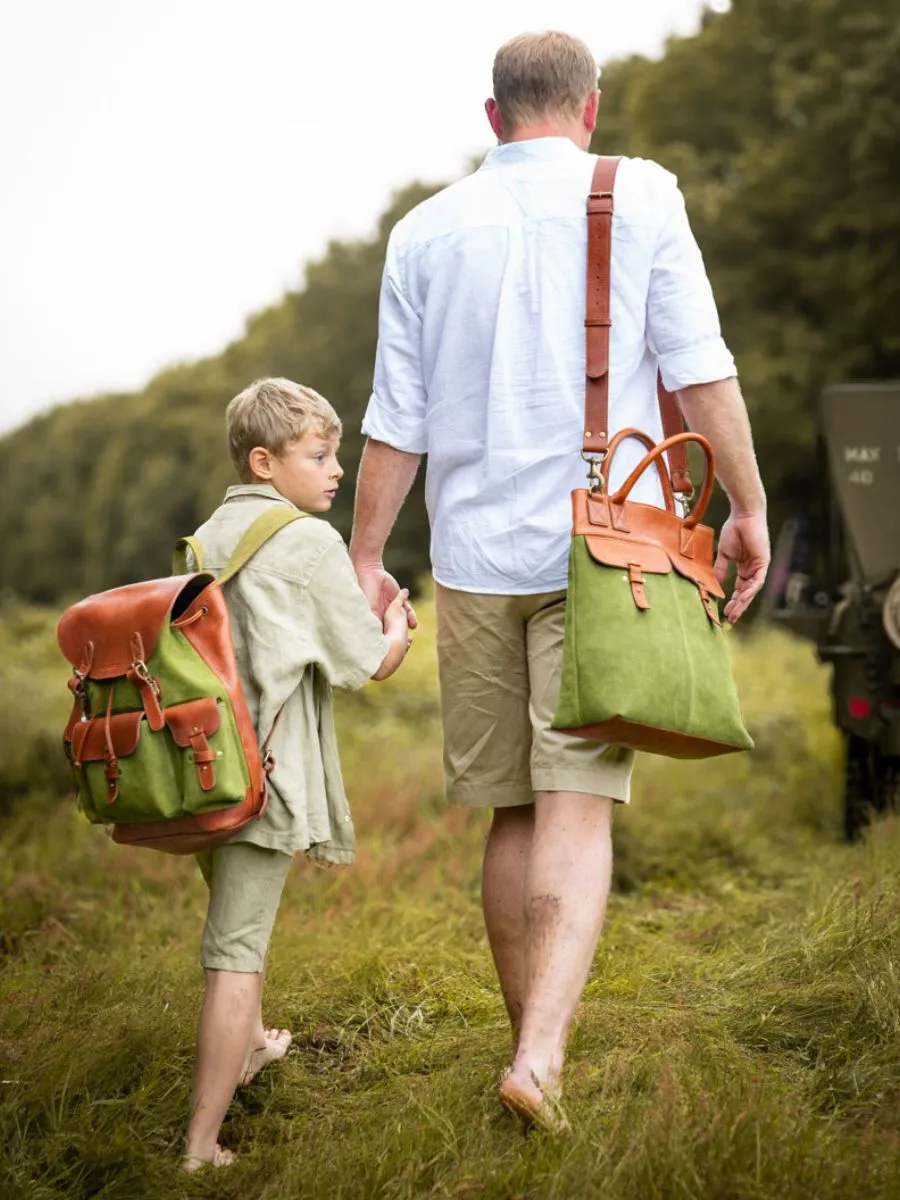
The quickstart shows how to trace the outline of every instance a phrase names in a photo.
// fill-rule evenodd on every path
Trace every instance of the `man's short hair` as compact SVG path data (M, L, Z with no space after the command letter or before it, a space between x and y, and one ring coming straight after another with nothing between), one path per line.
M332 405L314 390L283 378L267 378L256 381L231 400L226 411L226 425L230 454L242 482L252 482L254 477L248 462L250 451L256 447L262 447L275 454L281 453L289 444L302 437L313 428L326 437L341 437L342 424Z
M573 118L578 116L589 94L597 87L599 68L588 46L578 38L561 32L550 31L518 35L507 42L497 51L493 66L493 90L505 131L544 118L558 116Z

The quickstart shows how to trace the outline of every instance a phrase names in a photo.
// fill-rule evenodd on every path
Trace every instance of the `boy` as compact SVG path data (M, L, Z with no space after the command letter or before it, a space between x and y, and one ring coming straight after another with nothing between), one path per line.
M198 858L209 889L209 911L200 949L205 983L184 1168L231 1163L232 1155L216 1143L221 1124L237 1084L247 1084L264 1065L284 1056L291 1041L289 1030L263 1029L261 1003L265 957L283 885L295 850L323 862L350 863L354 856L353 828L341 778L332 717L331 687L358 688L369 678L385 679L397 669L406 654L415 617L403 590L386 611L383 623L373 615L359 587L340 534L324 520L303 519L287 525L265 544L225 589L240 676L261 746L277 724L272 744L275 766L269 777L269 801L264 815L239 831L229 842ZM332 406L314 391L282 378L256 381L230 402L225 417L230 449L241 483L228 489L223 503L195 534L204 552L204 568L218 574L250 524L271 505L292 506L310 515L329 512L343 473L336 457L342 425Z

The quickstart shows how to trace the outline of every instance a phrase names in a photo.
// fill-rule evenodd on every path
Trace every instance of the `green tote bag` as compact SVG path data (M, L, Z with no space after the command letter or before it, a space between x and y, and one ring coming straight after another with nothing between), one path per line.
M580 488L573 493L573 537L570 551L562 682L552 727L591 739L678 758L701 758L753 748L742 720L727 645L716 602L723 592L713 572L713 530L698 524L712 491L713 454L706 440L691 433L676 435L681 442L693 441L704 447L708 465L703 491L693 512L685 518L676 513L672 489L660 458L674 438L655 445L638 430L624 430L611 441L608 463L625 437L637 437L652 448L616 494ZM628 501L628 495L642 473L656 463L666 499L666 509Z

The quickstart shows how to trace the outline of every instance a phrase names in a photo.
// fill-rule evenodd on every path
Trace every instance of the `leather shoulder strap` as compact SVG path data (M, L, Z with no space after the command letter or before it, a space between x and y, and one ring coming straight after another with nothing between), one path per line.
M289 509L279 506L264 511L245 531L223 570L218 577L219 584L223 585L236 575L264 545L281 529L296 520L305 518L309 515L296 509Z
M611 240L614 181L620 158L600 156L596 161L590 192L587 199L587 265L585 322L586 364L585 422L583 444L584 453L605 453L608 446L608 423Z
M615 180L620 157L599 156L595 165L590 192L587 199L587 263L585 323L586 359L585 421L583 433L583 450L585 454L605 454L608 445L610 306L611 258L611 238ZM658 379L658 395L664 440L683 431L684 423L677 397L665 389L660 375ZM688 494L693 490L684 444L680 443L669 451L669 462L674 491Z

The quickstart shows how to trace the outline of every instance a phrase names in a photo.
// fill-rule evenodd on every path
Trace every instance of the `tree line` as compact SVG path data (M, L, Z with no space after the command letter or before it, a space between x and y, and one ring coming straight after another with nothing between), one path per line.
M817 399L825 384L847 379L900 377L900 233L896 201L900 170L900 23L895 0L735 0L727 13L706 13L696 36L671 40L660 60L634 56L604 66L600 115L592 150L653 158L677 174L715 290L726 339L735 354L753 425L774 526L788 513L811 507L823 486L815 448ZM204 520L234 478L225 447L222 412L230 397L257 376L283 375L307 382L332 399L344 419L343 463L352 479L363 446L359 428L372 383L380 279L388 233L399 218L431 191L416 183L395 196L370 239L334 243L306 270L303 286L248 320L244 333L219 355L163 371L140 393L112 394L59 406L0 439L0 470L6 501L0 512L0 590L47 604L167 571L172 542ZM392 538L388 564L406 580L428 570L428 535L420 477ZM353 488L341 492L332 519L348 535Z

